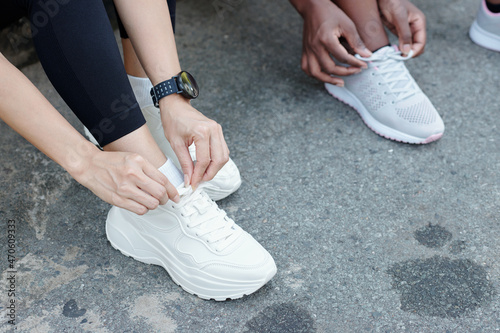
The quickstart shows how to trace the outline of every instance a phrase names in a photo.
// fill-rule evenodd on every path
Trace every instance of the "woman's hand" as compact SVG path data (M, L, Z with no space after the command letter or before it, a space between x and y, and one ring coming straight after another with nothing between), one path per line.
M414 52L413 57L417 56L423 53L426 42L426 22L425 15L417 7L407 0L378 0L379 9L384 23L399 39L399 48L405 56L408 54L411 49Z
M88 156L84 159L78 158L79 166L68 168L71 174L76 180L103 200L111 204L131 211L140 215L156 208L160 204L164 204L170 199L177 202L179 198L176 188L172 185L164 175L140 155L122 152L106 152L97 150L83 154L79 153L79 156Z
M229 159L229 150L224 138L221 126L216 122L208 118L191 106L188 100L178 95L171 95L160 100L160 109L162 121L166 137L179 160L184 174L188 177L191 185L195 188L202 181L207 181L212 179L222 167L226 164ZM196 164L193 163L188 147L194 143L196 148Z
M372 54L365 46L358 33L354 24L348 16L339 8L329 0L290 0L304 20L303 35L302 69L309 75L316 78L321 81L337 85L343 85L343 80L339 78L333 77L330 75L349 75L357 73L363 68L366 68L366 63L357 59L351 54L346 49L340 42L341 37L345 38L347 42L354 52L368 58ZM340 62L350 65L350 67L340 66L335 63L331 57L331 55Z

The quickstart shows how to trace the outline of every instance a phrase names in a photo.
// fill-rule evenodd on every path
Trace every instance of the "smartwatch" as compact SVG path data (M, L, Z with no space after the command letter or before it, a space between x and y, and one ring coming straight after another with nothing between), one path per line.
M151 89L150 93L155 107L159 108L159 102L162 98L172 94L177 93L188 99L195 99L199 94L199 89L197 84L195 80L191 74L185 71L181 71L178 75L171 78L156 85Z

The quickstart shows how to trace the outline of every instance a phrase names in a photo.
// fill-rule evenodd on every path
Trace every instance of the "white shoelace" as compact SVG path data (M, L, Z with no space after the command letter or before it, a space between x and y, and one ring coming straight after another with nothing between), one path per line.
M412 96L418 92L417 86L414 82L410 74L402 62L410 59L413 55L412 49L407 56L403 57L401 52L391 48L391 51L384 53L376 53L369 57L364 58L357 54L355 56L356 58L366 62L372 62L378 69L377 73L382 76L391 90L396 96L396 101L393 102L402 100Z
M228 217L226 213L222 210L199 188L195 191L190 187L186 187L178 188L180 199L180 203L176 206L182 210L182 215L189 218L188 228L195 230L197 236L206 240L209 244L213 244L216 251L223 251L226 247L230 245L237 235L241 229L236 226L233 220Z

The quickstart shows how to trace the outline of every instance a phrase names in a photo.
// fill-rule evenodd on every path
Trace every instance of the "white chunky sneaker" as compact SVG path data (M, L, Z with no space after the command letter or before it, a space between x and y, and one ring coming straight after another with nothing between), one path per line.
M230 159L219 171L213 179L200 185L210 197L212 200L216 201L221 200L238 190L242 182L238 168L232 159ZM172 160L177 167L182 170L178 159L171 146L165 136L160 117L159 109L152 105L141 108L146 121L146 123L153 137L166 157ZM84 127L85 134L93 144L100 146L88 129ZM196 162L196 149L193 143L189 148L192 160Z
M438 113L428 98L421 90L408 71L402 60L410 59L411 54L407 57L403 57L396 47L387 46L380 49L369 58L363 58L356 54L357 58L367 62L368 68L363 70L358 74L342 77L345 83L345 87L339 87L325 82L325 87L330 94L357 110L366 125L378 134L386 138L406 143L423 144L437 140L442 137L444 130L444 124Z
M213 299L219 301L240 298L256 291L269 281L275 274L277 269L273 258L254 238L237 225L199 188L195 191L182 185L178 190L181 198L179 205L171 201L144 215L140 216L121 208L111 207L106 223L106 234L112 246L124 254L144 263L159 265L166 269L172 279L186 291L203 299Z
M471 27L469 31L469 35L473 42L485 48L500 52L500 13L493 13L488 10L485 0L481 0L480 8L479 9L476 18Z
M231 158L219 171L213 179L200 185L210 197L212 200L217 201L225 198L236 191L240 187L242 182L238 168ZM176 166L181 169L179 161L171 146L165 137L160 115L159 109L151 105L143 108L142 109L148 127L153 137L164 154L173 161ZM193 143L189 148L189 150L193 161L196 161L196 149Z

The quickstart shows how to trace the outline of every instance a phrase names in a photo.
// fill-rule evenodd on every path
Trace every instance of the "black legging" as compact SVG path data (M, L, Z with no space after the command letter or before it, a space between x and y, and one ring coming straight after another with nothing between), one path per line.
M102 147L130 133L145 124L145 120L138 105L127 77L111 26L106 13L102 0L2 0L0 7L0 27L27 15L31 23L33 38L39 59L47 75L57 91L80 120L92 133Z

